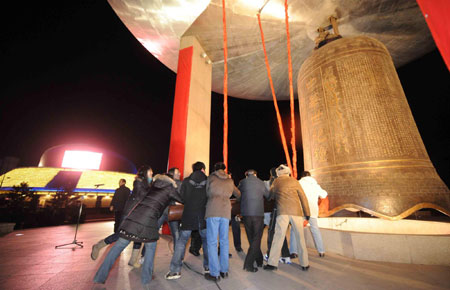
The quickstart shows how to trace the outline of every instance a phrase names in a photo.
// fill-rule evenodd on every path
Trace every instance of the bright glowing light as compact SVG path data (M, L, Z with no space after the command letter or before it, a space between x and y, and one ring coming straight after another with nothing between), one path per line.
M162 54L162 49L163 49L159 43L148 39L138 38L137 38L146 49L150 52L157 58L159 58Z
M256 13L264 6L261 15L262 19L269 17L280 19L285 19L285 12L284 1L281 3L272 1L266 2L266 0L257 0L253 1L243 1L239 3L242 7L244 11L239 11L240 13L244 13L254 17ZM289 10L289 17L291 18L295 15L292 15L292 11ZM265 7L264 3L266 3Z
M168 5L163 5L159 11L158 10L158 15L162 16L173 21L182 21L188 19L193 22L206 8L210 4L210 0L197 0L189 2L189 7L187 10L185 6L178 3L172 6ZM182 3L185 1L179 1Z
M83 169L99 169L101 163L102 157L102 153L93 152L85 151L76 151L66 150L63 159L62 163L62 167L66 168Z

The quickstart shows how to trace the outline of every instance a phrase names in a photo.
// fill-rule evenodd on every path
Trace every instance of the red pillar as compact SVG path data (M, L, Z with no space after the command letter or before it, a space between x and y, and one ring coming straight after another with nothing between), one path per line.
M206 55L195 37L190 36L182 38L180 46L177 74L172 122L169 155L168 168L176 167L180 169L182 176L190 174L191 170L191 164L197 161L201 161L205 163L208 170L209 160L210 112L211 96L211 86L212 68Z

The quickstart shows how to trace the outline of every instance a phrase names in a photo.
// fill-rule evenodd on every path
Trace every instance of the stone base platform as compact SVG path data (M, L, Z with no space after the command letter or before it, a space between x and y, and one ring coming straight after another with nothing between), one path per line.
M375 218L340 218L319 218L318 223L321 231L325 249L328 253L333 253L360 260L417 264L450 266L450 222L439 222L408 220L391 221ZM306 229L305 234L308 247L314 248L314 243L310 231Z

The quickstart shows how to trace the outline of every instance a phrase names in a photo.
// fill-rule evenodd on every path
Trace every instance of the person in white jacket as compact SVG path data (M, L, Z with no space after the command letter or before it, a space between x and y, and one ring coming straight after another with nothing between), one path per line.
M311 214L309 222L310 226L310 229L315 245L320 257L324 257L325 253L323 242L320 231L318 225L318 213L319 215L318 198L327 198L327 192L321 188L321 187L308 171L303 171L301 174L301 178L299 182L303 189L306 195L310 209L310 214ZM291 234L291 238L290 242L291 248L291 257L295 257L297 255L297 251L295 248L295 237Z

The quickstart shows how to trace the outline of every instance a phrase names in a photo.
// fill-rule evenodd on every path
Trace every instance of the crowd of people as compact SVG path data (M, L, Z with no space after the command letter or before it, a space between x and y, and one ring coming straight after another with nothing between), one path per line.
M278 263L291 263L291 258L299 258L301 269L307 272L309 265L303 227L309 221L312 236L320 257L324 257L325 252L317 221L318 213L318 198L325 198L327 194L307 171L302 172L300 181L291 177L290 168L283 164L270 170L270 180L264 181L259 179L255 170L250 169L245 172L245 177L236 187L230 174L226 172L225 164L221 162L215 164L213 172L207 177L204 162L197 162L192 165L192 173L181 181L179 168L172 168L165 174L154 175L151 167L143 166L139 169L134 182L132 191L126 187L126 181L122 178L111 202L110 210L114 212L115 218L114 233L92 246L91 258L96 261L102 248L114 243L94 277L94 283L105 283L112 266L123 250L133 241L133 249L129 265L142 268L141 280L144 285L151 283L157 242L159 238L159 230L164 222L168 222L173 240L173 254L166 280L181 279L181 272L187 244L191 238L191 245L189 252L196 256L200 256L200 248L203 248L203 267L205 279L217 282L228 277L229 269L229 226L231 221L235 249L239 252L243 252L240 242L240 220L244 224L249 246L242 269L249 272L257 272L260 267L269 271L277 270ZM185 206L180 220L169 220L169 206L179 202ZM268 251L264 256L261 250L261 241L266 225L268 229L267 247ZM232 209L230 198L234 197L240 204L240 214L232 216ZM274 209L270 212L264 212L264 201L274 200ZM285 236L290 224L290 250Z

